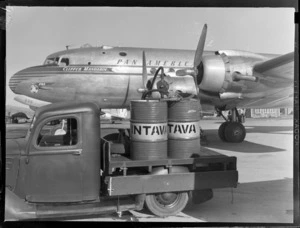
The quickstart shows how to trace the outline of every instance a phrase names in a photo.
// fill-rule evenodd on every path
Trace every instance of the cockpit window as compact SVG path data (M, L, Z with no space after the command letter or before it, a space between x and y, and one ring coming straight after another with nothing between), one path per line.
M44 65L57 65L58 63L58 62L57 58L47 58L44 63Z
M47 58L44 63L44 65L52 65L67 66L69 65L69 58L63 57L53 57L51 58Z

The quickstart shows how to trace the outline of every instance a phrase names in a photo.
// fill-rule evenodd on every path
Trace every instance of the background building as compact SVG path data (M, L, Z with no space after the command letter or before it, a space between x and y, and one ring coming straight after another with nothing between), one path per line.
M252 118L270 118L285 117L293 114L293 109L291 108L274 108L272 109L250 109L250 116ZM246 117L249 117L249 116L246 115Z

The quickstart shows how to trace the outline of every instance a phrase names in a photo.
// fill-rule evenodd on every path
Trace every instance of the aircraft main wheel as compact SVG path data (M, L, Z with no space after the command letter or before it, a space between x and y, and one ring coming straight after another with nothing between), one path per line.
M225 137L225 129L227 125L228 127L229 122L223 122L220 126L218 130L218 134L220 139L223 141L227 141Z
M245 138L246 134L246 130L244 126L240 123L236 122L232 122L226 126L225 129L225 137L226 141L236 143L242 142Z
M170 192L168 193L161 193L157 194L147 195L145 201L146 205L150 212L151 212L155 215L162 217L171 216L175 215L182 211L184 209L188 202L189 197L187 192Z

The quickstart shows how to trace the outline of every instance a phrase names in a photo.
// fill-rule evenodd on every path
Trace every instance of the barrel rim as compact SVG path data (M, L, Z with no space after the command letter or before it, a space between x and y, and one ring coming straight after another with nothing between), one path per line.
M145 102L154 103L167 103L167 101L155 100L131 100L131 103L147 103Z
M197 123L201 121L201 119L192 119L184 120L172 119L168 118L168 123L172 122L181 123L190 123L188 122L193 123L197 122ZM200 126L200 123L199 124Z
M130 123L139 124L166 124L167 127L168 123L167 119L165 120L161 120L157 121L155 120L151 120L145 119L145 121L139 119L130 119ZM144 122L146 121L150 121L148 122Z

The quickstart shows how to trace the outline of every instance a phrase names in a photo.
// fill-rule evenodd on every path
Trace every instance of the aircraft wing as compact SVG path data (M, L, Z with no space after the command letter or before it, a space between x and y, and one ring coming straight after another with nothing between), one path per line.
M241 92L242 99L223 100L223 104L225 103L229 107L254 108L276 108L293 107L294 91L294 52L293 52L264 61L254 64L252 70L253 74L252 75L258 79L256 82L250 83L244 83L245 88Z
M268 90L268 92L265 92L265 96L257 100L252 101L245 106L255 107L270 108L293 107L293 97L294 89L293 91L294 71L294 52L293 52L271 59L255 65L253 69L253 74L258 76L260 78L259 83L265 86Z
M284 80L288 80L293 81L294 77L294 52L289 53L269 60L255 65L253 69L254 73L259 74L263 76L276 81L276 80L280 81Z

